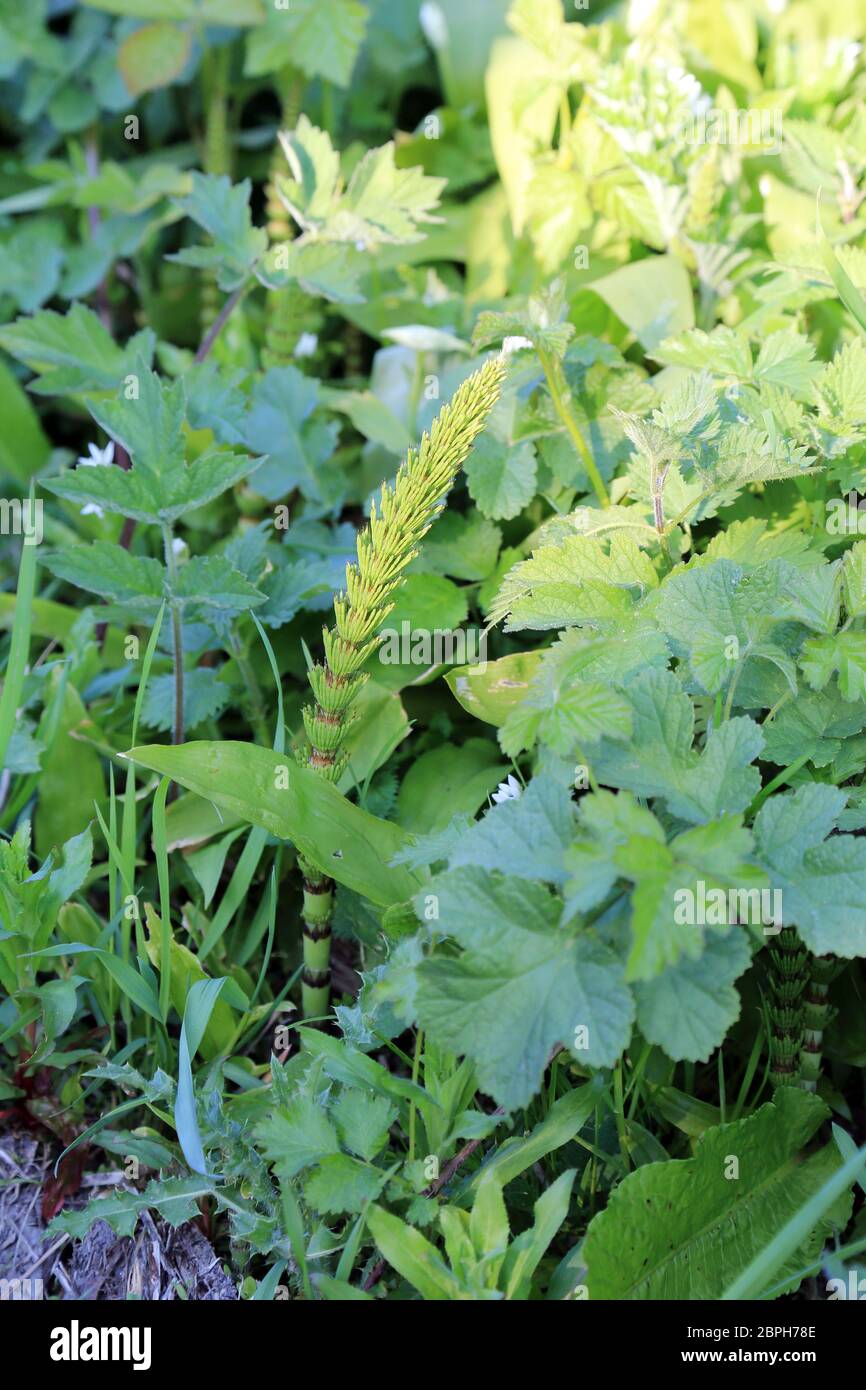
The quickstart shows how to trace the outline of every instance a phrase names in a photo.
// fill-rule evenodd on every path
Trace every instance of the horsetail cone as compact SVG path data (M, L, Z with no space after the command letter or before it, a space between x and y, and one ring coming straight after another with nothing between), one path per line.
M373 505L368 526L357 539L356 561L347 565L345 590L335 601L335 624L323 632L324 661L310 669L309 678L315 702L302 711L309 745L307 763L330 781L337 781L346 764L345 737L352 717L351 707L368 675L362 669L381 644L380 627L391 610L406 569L417 554L419 544L439 514L445 498L499 396L507 368L504 357L493 357L462 384L437 416L429 430L401 464L393 485L383 486L378 507ZM304 968L302 985L304 1017L319 1016L328 1010L330 984L330 925L334 883L305 861L300 861L304 879Z

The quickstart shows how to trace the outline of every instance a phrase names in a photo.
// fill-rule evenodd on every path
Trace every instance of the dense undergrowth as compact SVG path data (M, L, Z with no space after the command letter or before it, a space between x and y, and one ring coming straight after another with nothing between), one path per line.
M4 1124L37 1127L63 1156L44 1206L54 1231L82 1238L98 1217L128 1235L145 1208L174 1223L200 1219L244 1298L701 1299L841 1296L866 1247L860 1194L866 1052L866 539L858 503L866 487L866 13L856 0L652 0L562 8L561 0L293 0L286 7L263 0L0 2L0 348L3 591L0 595L0 1103ZM127 1182L84 1205L77 1190L83 1171L122 1167Z

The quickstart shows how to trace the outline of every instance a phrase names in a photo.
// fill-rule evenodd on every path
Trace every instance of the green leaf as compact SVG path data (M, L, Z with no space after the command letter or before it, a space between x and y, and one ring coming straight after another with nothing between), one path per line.
M4 435L0 440L0 474L13 478L21 485L26 485L33 476L41 470L47 461L50 451L50 445L31 402L7 365L0 361L0 412L6 424Z
M396 821L417 836L446 828L455 815L462 813L473 815L507 773L507 766L499 761L495 745L485 739L471 739L461 745L445 742L415 758L402 780L397 800Z
M266 251L268 242L266 230L252 227L250 208L251 185L248 179L234 186L227 175L208 175L192 171L192 191L189 196L178 201L178 207L209 234L213 244L185 249L167 258L194 267L216 269L219 286L226 291L234 290L246 280Z
M246 73L251 76L261 76L293 67L301 70L308 79L320 77L341 87L348 86L357 55L364 38L367 21L367 7L356 0L291 0L290 6L283 8L268 7L264 24L250 35L247 48Z
M192 47L192 33L169 22L157 22L136 30L125 38L118 48L117 57L118 68L130 92L134 96L169 85L181 75L188 61Z
M172 596L179 599L185 607L209 615L208 610L217 610L222 613L244 612L265 602L265 596L252 584L223 556L195 556L178 568L176 581L171 587Z
M636 261L590 283L588 287L603 300L632 332L648 352L653 352L665 338L676 335L694 326L694 309L690 279L682 261L670 254Z
M418 877L407 869L387 867L398 850L408 845L408 837L394 825L377 819L347 801L334 786L310 770L270 750L240 742L193 742L173 748L156 745L132 749L128 756L138 764L171 777L181 785L296 846L318 869L382 906L405 901L418 889Z
M729 685L742 660L762 658L778 666L795 693L796 675L793 660L774 639L774 629L779 626L776 611L782 600L785 568L765 566L748 574L725 558L707 564L701 563L669 577L659 590L654 611L664 633L687 650L693 674L707 692L713 695Z
M301 116L294 131L283 136L282 144L290 165L292 178L278 178L277 187L290 212L308 236L331 242L350 243L368 249L389 244L409 244L423 239L422 225L438 220L432 214L446 181L428 177L420 167L397 168L393 142L367 151L353 171L344 191L337 177L339 165L328 136Z
M193 20L216 25L241 26L260 24L265 16L262 0L85 0L89 7L117 15L133 16L141 19Z
M418 1231L384 1209L373 1205L368 1212L368 1226L383 1257L428 1301L442 1301L459 1297L460 1286L434 1246Z
M267 455L265 462L257 471L254 488L269 500L277 500L299 487L309 500L329 511L338 504L344 494L344 482L341 471L327 465L335 448L339 431L337 425L318 414L319 384L291 365L268 370L256 383L251 394L249 410L243 425L243 441L252 452Z
M42 395L112 390L134 371L139 361L150 362L156 341L153 331L146 329L135 335L124 348L117 346L97 315L83 304L77 303L64 316L48 309L0 328L0 346L40 374L30 389Z
M513 518L533 499L536 489L536 459L534 446L529 441L508 445L486 433L479 438L465 466L469 491L484 516L496 520Z
M372 1097L358 1089L349 1088L342 1091L332 1111L342 1143L361 1159L371 1162L388 1143L390 1127L398 1117L397 1109L384 1097Z
M692 747L694 732L694 709L673 673L666 671L641 671L624 693L633 711L633 737L626 743L603 742L594 756L593 769L598 780L608 785L629 790L641 797L662 796L672 814L697 824L746 809L760 789L760 772L752 764L764 745L760 727L747 717L732 718L710 732L700 753Z
M343 1153L322 1159L304 1184L304 1197L307 1203L322 1214L359 1213L379 1195L387 1180L387 1174Z
M63 1233L82 1240L96 1221L104 1219L118 1236L127 1237L133 1234L141 1211L151 1209L175 1228L196 1218L200 1213L198 1203L204 1197L213 1195L213 1185L201 1176L182 1178L171 1178L164 1181L155 1179L141 1192L121 1192L91 1202L77 1211L66 1210L54 1218L49 1228L53 1234Z
M685 957L665 969L654 980L636 983L637 1024L646 1040L659 1046L674 1060L707 1061L714 1050L721 1045L740 1013L740 999L733 982L750 966L751 954L745 932L734 929L723 935L713 932L708 935L703 952L696 960Z
M110 541L96 541L87 546L71 546L42 558L42 563L56 576L113 602L131 604L144 613L156 614L163 600L164 568L158 561L133 554Z
M642 1165L613 1191L605 1210L592 1220L583 1247L590 1299L607 1300L660 1299L716 1299L841 1164L836 1146L830 1143L806 1158L800 1153L830 1112L821 1100L795 1088L785 1087L750 1117L705 1131L693 1158ZM805 1267L819 1254L824 1238L837 1222L820 1218L775 1274L786 1291L797 1290ZM737 1175L733 1177L732 1159L737 1161Z
M127 471L112 467L80 467L57 478L45 480L43 486L55 494L77 503L88 502L132 518L159 524L171 524L188 511L214 499L254 470L261 461L227 451L204 453L186 466L184 433L185 401L183 381L167 384L139 361L129 379L137 384L135 392L112 399L90 400L87 405L96 422L131 455L133 467Z
M513 875L519 878L558 884L566 878L562 852L574 836L574 806L568 790L548 776L535 777L517 799L507 800L494 806L461 837L449 858L450 868L472 865Z
M507 631L529 628L543 630L586 623L601 631L613 631L630 620L635 600L658 585L658 578L649 558L629 536L615 531L607 548L597 540L583 535L566 535L555 543L542 545L533 555L510 570L489 612L489 621L496 622L508 615Z
M558 1043L571 1044L579 1027L588 1030L581 1060L592 1067L612 1065L629 1039L634 1007L617 959L597 938L559 927L559 903L541 886L464 867L438 877L429 887L438 905L437 930L451 935L467 949L458 959L432 958L418 968L417 1006L420 1023L438 1043L452 1051L470 1056L476 1064L479 1085L508 1110L525 1105L537 1091L552 1048ZM422 919L430 894L419 896L416 908Z
M757 856L768 872L773 888L780 889L784 924L796 926L805 944L816 955L834 954L846 958L866 956L866 842L853 835L832 833L847 800L845 791L823 784L810 784L792 793L779 793L764 803L755 819L754 832Z
M261 1144L266 1158L274 1165L276 1173L284 1181L292 1178L306 1167L319 1163L328 1156L338 1154L340 1150L337 1134L322 1105L309 1096L300 1096L287 1107L279 1107L256 1127L256 1137Z

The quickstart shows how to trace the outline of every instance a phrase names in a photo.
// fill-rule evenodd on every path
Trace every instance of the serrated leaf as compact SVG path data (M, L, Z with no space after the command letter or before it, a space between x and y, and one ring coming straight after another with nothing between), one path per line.
M574 833L574 807L568 791L550 778L542 775L534 778L518 798L495 805L461 837L449 859L450 867L472 865L539 882L560 883L564 880L563 851Z
M751 955L746 934L735 929L723 935L715 932L708 934L702 954L696 959L685 957L668 966L655 979L636 983L637 1024L645 1038L663 1049L667 1056L675 1060L707 1061L714 1050L721 1045L740 1013L740 999L733 982L749 967Z
M348 85L367 24L367 7L356 0L293 0L287 8L267 7L264 25L253 32L248 40L246 70L248 75L261 76L290 67L298 68L310 79L320 77L341 87Z
M796 926L806 946L817 955L835 954L847 959L866 956L866 841L853 835L832 833L847 801L845 791L819 783L772 797L761 807L754 824L756 855L769 874L773 888L780 890L784 924Z
M212 245L185 248L167 259L196 267L216 269L219 286L226 291L234 290L246 280L266 251L268 243L266 230L252 226L250 207L251 184L248 179L234 186L227 175L208 175L192 171L192 192L185 198L178 201L178 207L210 235Z
M136 362L150 363L156 340L152 330L146 329L135 335L123 349L116 344L97 315L85 305L76 303L65 316L48 309L0 328L0 346L40 374L30 388L39 394L77 393L115 389L135 368Z
M592 760L597 780L632 791L640 797L662 796L672 813L695 824L745 810L760 788L760 774L752 764L764 745L761 730L751 719L740 717L729 720L710 732L702 752L693 749L694 713L691 702L672 673L665 671L641 672L623 692L633 708L633 735L627 743L604 742Z
M510 445L489 434L483 434L477 441L465 465L465 469L469 491L483 515L493 520L510 519L516 516L535 496L537 466L534 446L528 441Z
M479 1085L508 1110L527 1104L538 1089L551 1050L558 1041L570 1045L578 1027L587 1028L587 1045L579 1057L591 1067L611 1066L627 1043L635 1009L616 956L594 936L560 928L558 902L541 886L464 867L439 876L430 886L438 901L438 929L455 937L466 949L458 959L438 957L424 961L418 969L417 1009L420 1022L432 1038L451 1051L470 1056L476 1065ZM417 908L423 916L424 897Z

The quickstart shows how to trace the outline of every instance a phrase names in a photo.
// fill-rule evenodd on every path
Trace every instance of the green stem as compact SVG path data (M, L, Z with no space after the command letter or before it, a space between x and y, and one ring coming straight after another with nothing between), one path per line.
M799 1084L800 1076L800 1055L803 1038L804 1015L803 995L808 979L808 955L794 929L789 927L784 929L768 949L769 961L768 983L770 992L769 1004L771 1081L774 1086Z
M800 1085L805 1090L816 1091L821 1072L824 1033L835 1012L829 1004L829 984L835 972L836 961L832 956L818 957L812 956L810 962L810 971L804 997L804 1029L800 1071L801 1075Z
M767 799L777 788L785 783L809 761L809 754L803 754L778 773L756 796L746 812L746 819L752 819Z
M182 607L175 597L177 566L173 546L173 533L170 525L164 525L163 530L164 551L169 577L171 594L170 601L173 641L174 683L174 715L173 744L181 744L184 740L184 664Z
M600 505L605 508L611 504L605 485L591 452L583 438L580 428L565 394L567 389L560 365L545 348L537 348L537 352L556 413L560 419L583 463Z

